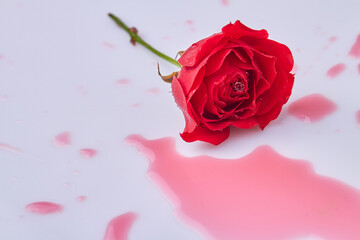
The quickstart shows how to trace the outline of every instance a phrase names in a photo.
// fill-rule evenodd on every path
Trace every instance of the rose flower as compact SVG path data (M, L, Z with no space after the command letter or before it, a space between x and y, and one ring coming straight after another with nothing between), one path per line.
M186 121L185 129L180 135L185 141L190 142L198 140L207 142L217 145L228 138L230 131L229 126L246 129L258 126L263 129L273 120L277 118L284 104L288 101L294 82L294 75L290 73L293 67L293 57L288 47L272 40L268 39L268 34L266 30L254 30L243 25L239 20L233 24L229 24L222 28L222 32L215 34L196 43L186 50L178 61L182 66L178 76L173 78L172 89L175 100L182 111Z

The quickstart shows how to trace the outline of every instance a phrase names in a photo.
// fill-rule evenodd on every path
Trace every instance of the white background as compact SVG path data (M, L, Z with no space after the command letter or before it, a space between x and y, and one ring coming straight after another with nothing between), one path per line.
M360 126L356 123L355 114L360 108L360 76L357 69L360 59L349 58L348 53L360 31L359 1L240 1L230 0L226 6L220 0L202 1L168 1L162 0L110 1L48 1L42 0L22 1L0 0L0 86L0 141L22 150L21 155L0 148L0 239L102 239L108 222L114 217L129 211L135 211L139 216L130 233L130 239L203 239L197 231L179 221L176 217L172 206L146 174L148 162L134 147L124 144L124 138L130 134L138 133L150 139L172 136L176 138L178 151L187 156L203 154L229 158L241 157L260 145L268 144L284 156L311 161L317 173L332 177L360 189ZM238 19L249 27L269 30L270 38L286 44L293 52L298 69L290 103L308 94L321 93L338 104L338 111L317 123L304 123L289 115L285 107L281 115L262 132L258 130L232 131L229 140L217 147L204 143L184 143L177 134L183 130L184 120L172 97L169 84L163 83L157 75L155 63L160 62L163 73L172 72L175 68L154 56L142 47L130 45L128 36L107 17L108 11L118 15L127 23L138 28L140 35L155 47L172 56L199 40L221 30L222 26ZM63 204L65 208L61 214L39 216L26 212L25 205L37 201L51 201ZM73 138L71 146L60 148L53 144L54 136L68 130ZM338 63L346 63L347 69L336 78L331 79L326 76L327 69ZM77 152L82 148L94 148L100 152L92 159L85 159ZM131 80L128 85L120 86L115 83L124 78ZM80 195L87 196L87 201L80 203L75 200ZM160 94L152 94L147 91L152 88L158 89ZM336 42L329 42L329 37L337 37Z

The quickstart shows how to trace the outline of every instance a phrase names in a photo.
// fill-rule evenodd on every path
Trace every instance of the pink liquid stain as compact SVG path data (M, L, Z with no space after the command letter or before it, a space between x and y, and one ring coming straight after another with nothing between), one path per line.
M165 41L167 41L171 39L171 37L167 36L163 36L161 39Z
M137 216L134 212L129 212L116 217L110 221L107 227L106 232L104 238L104 240L126 240L128 239L128 235L131 228L137 217Z
M103 42L103 46L109 49L114 49L117 47L115 45L107 42Z
M225 6L229 5L229 0L221 0L222 5Z
M360 33L357 37L356 41L352 47L349 53L349 55L356 58L360 58Z
M132 108L138 108L142 105L140 103L136 103L129 106Z
M4 57L5 56L0 55L0 59L1 61Z
M191 20L187 20L186 19L185 24L190 25L194 24L193 23L193 21Z
M290 104L288 108L288 113L298 119L308 123L320 121L328 115L332 113L337 109L337 105L333 102L327 98L320 94L312 94L301 98Z
M358 68L358 72L360 75L360 65L359 63L357 67Z
M63 147L71 145L71 136L70 132L64 132L62 133L61 133L56 136L55 136L54 140L54 144L59 147Z
M335 36L333 36L329 38L329 42L333 43L333 42L337 41L337 37Z
M356 113L356 119L358 124L360 125L360 111L359 109Z
M87 200L87 197L85 196L80 196L75 199L79 202L83 202Z
M22 154L23 152L23 151L8 144L2 143L0 143L0 150L3 150L18 154Z
M133 144L150 160L148 173L164 193L175 203L177 212L182 220L215 239L228 240L240 239L253 240L285 240L314 235L322 237L328 240L338 240L342 239L353 240L360 239L360 191L336 180L328 177L317 175L309 162L302 160L294 160L280 155L268 146L260 146L247 156L233 160L225 159L218 159L206 156L202 156L190 158L179 155L176 151L174 138L164 138L156 140L147 140L138 135L132 135L127 138L127 142Z
M157 95L160 93L160 89L158 88L151 88L146 91L148 94Z
M1 94L3 95L0 95L0 99L3 100L8 100L9 99L9 95L5 94Z
M84 157L85 158L93 158L98 153L97 150L89 148L83 148L85 149L80 149L79 151L80 155Z
M116 81L116 85L119 86L124 86L130 84L131 81L129 79L123 78L124 79L120 79Z
M63 210L63 206L62 205L50 202L35 202L30 204L29 204L25 207L27 211L28 211L33 213L42 215L55 213L60 212Z
M76 88L79 92L81 95L85 96L89 93L88 92L85 86L83 85L78 85Z
M335 78L336 77L346 69L346 65L342 63L338 63L340 64L337 64L330 68L327 72L327 76L331 78Z

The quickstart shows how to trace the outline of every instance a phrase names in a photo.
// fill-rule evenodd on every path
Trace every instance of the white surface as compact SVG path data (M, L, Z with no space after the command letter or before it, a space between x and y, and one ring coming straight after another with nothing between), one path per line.
M268 144L285 156L311 161L317 172L360 188L360 127L355 120L355 112L360 109L360 76L356 70L360 60L349 57L348 53L360 30L359 1L230 1L226 7L219 1L164 1L160 0L142 1L10 1L0 0L0 78L0 142L22 149L23 155L0 149L0 239L102 239L107 224L113 217L129 211L135 211L139 216L130 233L130 239L203 239L196 231L177 220L171 204L147 176L147 160L132 147L124 144L123 140L128 134L138 133L150 139L171 136L176 138L178 150L183 154L191 156L202 154L233 158L247 154L259 145ZM160 61L163 73L176 69L152 55L140 46L130 46L128 36L107 17L107 12L112 12L139 29L141 36L154 46L173 56L193 43L220 30L222 26L237 19L252 28L269 30L270 38L288 45L293 52L298 69L290 102L311 93L321 93L338 104L338 111L318 123L306 124L288 115L285 108L280 117L262 132L257 130L233 131L229 139L217 148L204 143L184 143L177 134L183 130L184 122L181 111L176 107L168 85L158 78L154 62ZM63 213L44 217L26 213L24 206L35 201L52 201L63 204L65 208ZM72 146L60 148L53 145L54 136L68 130L72 135ZM335 79L326 78L326 70L340 62L347 64L347 69ZM84 159L77 151L87 147L96 148L100 153L92 159ZM125 77L132 82L125 86L117 86L116 81ZM146 92L151 88L161 89L157 96ZM75 200L80 195L87 196L87 201L80 203ZM328 43L331 36L337 36L337 42ZM106 47L104 43L113 44L114 48ZM186 20L193 20L193 25L186 24Z

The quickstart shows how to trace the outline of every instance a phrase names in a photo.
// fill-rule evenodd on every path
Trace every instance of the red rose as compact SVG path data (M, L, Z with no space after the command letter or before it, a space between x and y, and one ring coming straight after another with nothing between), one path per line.
M172 82L172 90L176 102L183 112L186 120L186 125L181 137L188 142L199 140L217 145L224 141L229 135L229 126L247 129L258 125L262 130L273 120L277 118L283 106L290 96L295 76L289 72L293 69L293 58L289 49L284 45L268 39L268 34L266 30L254 30L247 27L238 21L224 26L221 33L215 34L196 43L186 50L179 60L182 67L178 75Z

